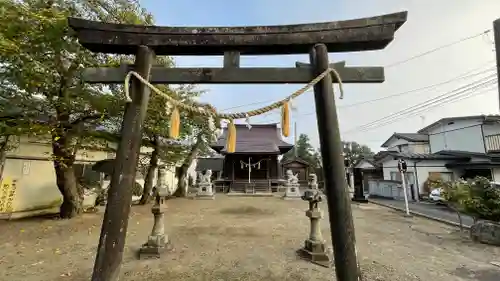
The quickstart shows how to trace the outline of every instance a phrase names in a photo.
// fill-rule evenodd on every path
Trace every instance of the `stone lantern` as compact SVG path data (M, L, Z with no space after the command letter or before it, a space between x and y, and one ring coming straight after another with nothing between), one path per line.
M139 251L139 259L150 258L160 258L161 253L172 248L168 235L165 234L164 215L164 210L166 207L166 200L170 193L165 179L166 175L165 168L162 167L158 169L158 176L157 185L154 189L154 196L155 200L151 210L154 217L154 222L152 230L146 243L142 245Z
M310 189L304 192L302 199L309 202L309 209L305 212L307 217L310 219L310 231L308 239L305 240L304 247L298 250L297 253L300 257L313 263L326 267L330 267L331 263L331 259L326 252L325 242L323 239L320 226L320 221L323 216L322 211L318 208L318 203L322 201L322 197L318 190Z

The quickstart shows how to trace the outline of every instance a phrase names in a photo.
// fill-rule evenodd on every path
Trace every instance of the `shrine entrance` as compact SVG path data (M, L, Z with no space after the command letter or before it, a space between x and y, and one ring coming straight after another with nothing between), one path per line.
M290 101L314 86L315 103L332 240L337 281L359 281L360 274L355 245L354 226L345 178L341 140L332 83L380 83L384 81L384 67L347 67L345 62L329 63L328 52L354 52L384 49L394 38L395 33L407 20L407 11L369 18L319 23L281 26L225 27L165 27L113 24L70 18L69 23L81 45L93 52L132 55L136 56L135 64L112 68L87 68L83 74L84 81L90 83L125 84L125 89L131 88L131 95L127 97L129 102L124 115L121 136L116 157L116 165L112 178L92 277L92 281L114 281L118 279L123 255L132 195L132 186L135 176L142 134L142 126L147 110L150 92L163 95L152 84L247 83L294 83L307 85L284 99L265 107L247 112L226 114L201 106L187 106L166 95L168 101L178 107L209 118L216 117L229 120L229 135L223 149L230 155L239 149L235 134L234 120L259 115L282 107L285 113ZM155 55L193 55L197 56L224 55L223 68L177 68L153 67ZM282 68L240 68L240 55L277 55L309 53L310 64L297 62L296 67ZM283 131L287 136L289 121L285 117ZM281 152L283 146L273 147L276 153Z
M234 180L246 180L250 181L255 180L265 180L269 179L269 162L271 159L265 156L260 155L252 156L243 156L235 157L234 161Z

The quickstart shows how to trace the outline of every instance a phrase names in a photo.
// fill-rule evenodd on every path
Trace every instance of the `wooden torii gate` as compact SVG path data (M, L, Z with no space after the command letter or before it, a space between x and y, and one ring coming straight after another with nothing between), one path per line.
M123 83L128 72L133 70L153 84L233 84L308 83L330 67L335 68L344 83L380 83L384 81L384 67L346 67L344 62L329 65L327 52L347 52L377 50L385 48L394 38L395 33L407 20L407 11L368 18L309 24L273 26L231 27L167 27L114 24L69 18L69 25L74 31L81 45L93 52L132 55L136 56L134 65L123 65L117 68L89 68L84 70L83 78L86 83L104 83L108 84ZM122 127L122 138L117 150L115 172L112 176L92 280L97 281L113 281L118 278L126 236L132 191L140 144L142 124L146 114L150 90L135 77L131 81L132 102L126 106ZM334 76L328 75L314 86L316 112L324 171L326 192L337 280L342 281L356 281L359 277L352 214L346 186L342 148L332 83L338 82ZM154 55L224 55L223 68L166 68L153 65ZM298 63L293 68L240 68L240 55L277 55L310 53L310 64Z

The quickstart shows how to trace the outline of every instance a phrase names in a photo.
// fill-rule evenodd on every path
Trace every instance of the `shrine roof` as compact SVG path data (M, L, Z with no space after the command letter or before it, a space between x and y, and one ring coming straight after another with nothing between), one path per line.
M236 148L234 153L243 154L254 154L258 153L269 154L283 154L293 148L293 145L286 142L281 138L281 131L277 124L252 124L250 129L244 124L236 124ZM223 134L218 138L217 142L211 145L211 148L220 153L227 154L226 146L227 128L224 128Z

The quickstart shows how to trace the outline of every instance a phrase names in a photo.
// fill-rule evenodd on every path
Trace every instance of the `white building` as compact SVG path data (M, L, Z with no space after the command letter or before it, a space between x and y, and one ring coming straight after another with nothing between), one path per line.
M388 150L378 162L382 166L384 181L402 181L397 165L398 159L403 159L407 162L408 170L406 174L406 181L409 187L410 197L415 199L420 195L428 193L427 180L432 179L452 180L460 178L470 178L478 175L487 177L494 181L500 181L500 116L471 116L444 118L420 130L416 133L395 133L381 146Z

